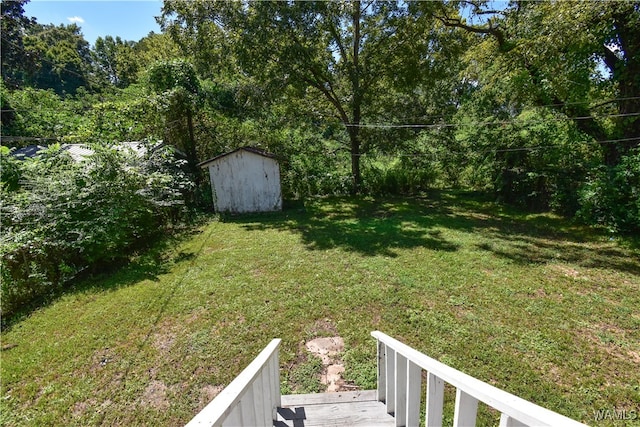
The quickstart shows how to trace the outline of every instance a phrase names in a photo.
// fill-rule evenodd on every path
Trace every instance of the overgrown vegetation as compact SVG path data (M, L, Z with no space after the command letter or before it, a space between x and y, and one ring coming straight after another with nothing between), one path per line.
M122 270L78 283L71 291L16 322L2 332L2 397L0 411L3 425L183 425L250 362L273 337L283 338L280 354L284 390L312 389L313 360L307 364L305 344L322 323L345 340L346 377L361 387L372 388L375 380L376 348L369 331L379 329L456 368L548 408L592 425L607 425L595 421L595 411L605 408L635 410L640 397L638 363L640 336L640 253L624 244L551 214L531 214L499 205L476 194L443 192L415 198L315 198L282 213L214 219L191 234L144 253ZM496 425L495 413L483 412L479 425Z
M185 215L185 195L193 190L193 186L171 149L149 144L143 154L127 152L125 148L118 149L93 146L95 153L80 161L74 160L69 153L58 146L52 146L33 159L21 161L13 157L4 146L0 156L3 172L1 191L2 200L1 221L2 235L0 246L2 290L2 313L5 318L34 299L47 296L59 290L62 285L81 271L98 271L105 266L127 260L135 250L145 249L147 244Z
M29 143L28 137L48 141L109 144L121 141L159 138L185 152L198 183L198 162L243 145L257 145L281 158L285 195L296 198L322 194L417 194L429 188L457 188L490 191L497 200L539 212L549 210L624 234L640 231L638 212L637 149L640 140L638 27L640 12L633 2L583 3L579 5L531 2L509 4L492 11L484 2L341 2L335 3L251 2L246 5L210 2L197 5L182 1L165 2L160 20L164 32L131 42L108 36L89 45L75 25L54 27L41 24L24 15L23 0L2 3L2 74L2 134L12 147Z

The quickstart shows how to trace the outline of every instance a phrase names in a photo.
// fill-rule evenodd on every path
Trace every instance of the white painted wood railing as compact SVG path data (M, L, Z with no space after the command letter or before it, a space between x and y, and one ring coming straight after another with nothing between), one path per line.
M271 426L276 418L276 412L281 403L278 350L281 340L275 338L233 381L187 424L187 427L206 426Z
M427 371L426 404L426 426L442 426L445 381L456 388L454 427L475 426L478 403L483 402L501 413L500 427L539 426L559 426L568 427L585 425L532 403L474 378L425 355L377 330L370 334L378 340L378 400L386 404L387 412L394 415L397 426L419 426L420 419L422 384L422 370Z

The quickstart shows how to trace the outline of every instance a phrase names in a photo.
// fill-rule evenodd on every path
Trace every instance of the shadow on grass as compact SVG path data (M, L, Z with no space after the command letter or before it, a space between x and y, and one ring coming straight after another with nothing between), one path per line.
M15 324L23 320L36 310L48 306L63 296L98 291L113 291L136 284L144 280L158 281L160 275L169 273L175 265L184 262L188 262L196 256L195 254L181 252L168 258L167 253L183 239L189 237L189 232L174 236L163 236L140 247L138 255L122 256L109 263L104 263L96 267L82 271L64 284L54 288L47 294L36 298L16 312L2 318L1 331L7 331Z
M248 230L278 229L298 233L309 250L322 250L338 248L368 256L380 255L394 257L398 249L424 248L441 251L458 251L464 243L447 238L444 229L477 234L476 240L485 240L474 248L488 251L519 264L572 263L591 268L609 268L640 276L640 263L635 250L607 241L606 237L595 230L574 224L558 216L547 214L533 214L495 203L480 193L443 191L435 191L421 197L405 198L335 198L317 199L291 205L281 213L224 217L224 221L243 225Z
M311 250L323 250L337 248L360 253L367 256L380 255L393 257L397 255L394 249L408 249L421 247L443 251L454 251L458 249L458 245L445 239L440 231L434 228L446 207L438 205L434 210L434 205L425 200L421 202L413 199L394 199L386 198L380 201L372 198L331 198L312 201L303 206L294 206L286 209L283 213L224 217L224 221L241 224L248 230L280 229L299 233L306 247Z

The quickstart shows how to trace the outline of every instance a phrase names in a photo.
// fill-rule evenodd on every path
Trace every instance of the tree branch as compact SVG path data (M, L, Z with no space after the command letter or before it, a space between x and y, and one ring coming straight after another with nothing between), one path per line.
M462 22L461 18L451 18L447 16L435 16L441 23L447 27L451 27L460 28L473 33L480 34L487 34L492 36L496 39L498 43L501 48L505 46L506 44L505 38L503 33L497 26L493 26L490 24L486 27L480 27L476 26L468 25Z
M610 70L613 75L616 71L617 66L620 60L612 49L605 45L603 45L604 61L607 66Z

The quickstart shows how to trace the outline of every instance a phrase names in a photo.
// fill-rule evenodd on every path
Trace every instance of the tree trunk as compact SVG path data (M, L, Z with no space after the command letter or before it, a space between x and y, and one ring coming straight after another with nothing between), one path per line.
M351 76L353 95L351 108L353 115L352 125L349 129L352 174L353 180L353 193L356 194L360 192L361 188L360 158L361 154L360 130L362 97L360 83L360 72L359 55L361 39L360 28L360 20L361 16L360 1L355 1L353 5L353 11L352 20L354 29L353 46L353 66Z
M193 121L193 113L189 108L187 111L187 115L188 139L186 148L187 162L197 184L201 183L200 182L200 178L201 174L199 169L197 165L198 161L194 134Z
M624 55L622 58L610 58L607 62L615 78L617 77L620 98L619 105L619 117L616 124L618 129L617 137L622 140L616 143L610 143L606 148L606 154L605 161L608 166L614 166L618 164L623 156L629 153L632 149L640 146L640 117L636 116L640 110L640 70L640 33L627 13L623 13L615 16L614 18L621 49Z
M353 185L352 192L357 195L360 192L362 183L360 168L360 144L359 127L355 126L351 126L348 131L350 142L351 164L352 177Z

